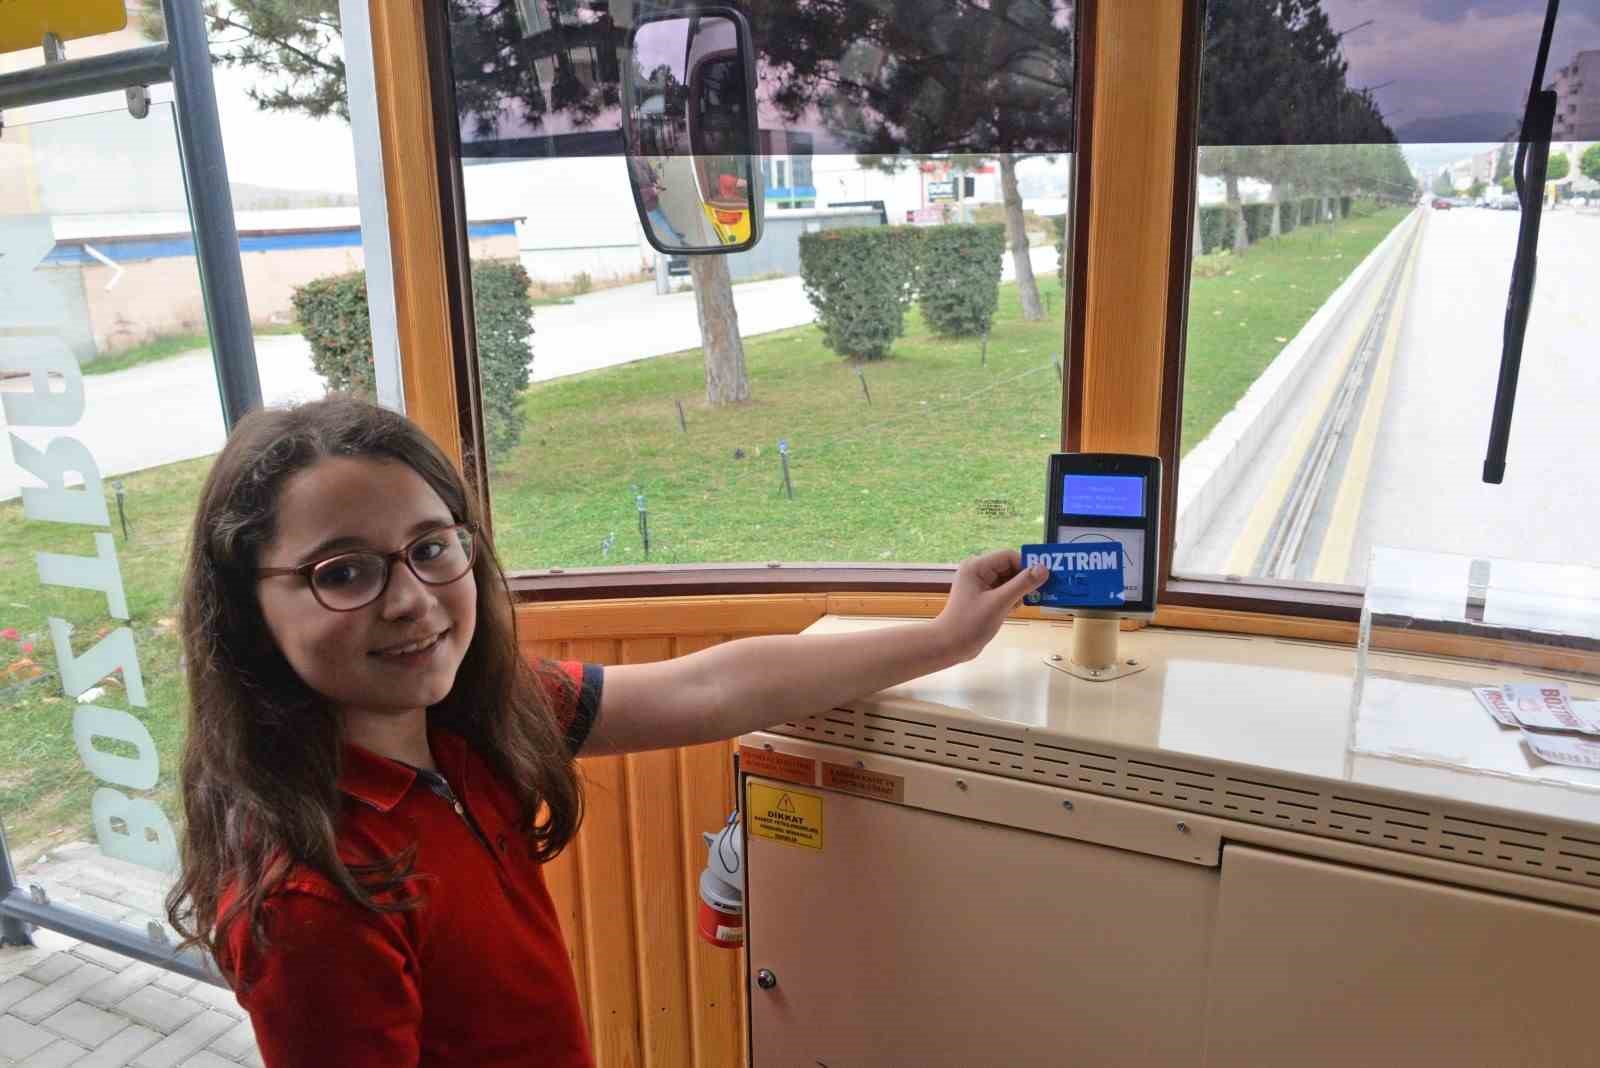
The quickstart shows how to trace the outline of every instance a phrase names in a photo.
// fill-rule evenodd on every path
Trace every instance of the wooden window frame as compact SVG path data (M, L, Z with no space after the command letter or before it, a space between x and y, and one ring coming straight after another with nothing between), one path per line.
M1170 474L1177 471L1196 155L1201 0L1156 0L1135 4L1078 0L1071 285L1067 303L1061 449L1158 453ZM490 514L470 298L470 268L445 6L418 0L371 0L373 38L407 411L459 463L486 516ZM772 564L517 570L508 579L519 604L625 598L833 593L921 595L946 591L955 564L893 566ZM1360 593L1322 586L1180 579L1171 575L1177 479L1168 477L1164 490L1158 625L1204 627L1353 640ZM1160 315L1128 316L1130 306L1161 309Z

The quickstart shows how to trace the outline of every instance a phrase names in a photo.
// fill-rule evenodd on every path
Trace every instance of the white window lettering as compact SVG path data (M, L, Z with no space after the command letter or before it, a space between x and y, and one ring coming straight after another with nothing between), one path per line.
M0 291L6 298L0 305L0 327L4 333L40 333L56 330L66 317L64 303L50 276L35 270L52 251L56 243L51 217L45 214L0 216L0 280Z
M63 340L55 335L27 335L10 337L0 336L0 369L9 368L29 371L30 389L0 394L0 404L9 423L15 426L69 426L78 422L84 411L83 379L76 358ZM62 376L64 389L58 393L50 389L49 373L53 371Z
M15 435L10 435L10 441L17 465L45 483L45 488L25 487L21 489L24 515L27 519L89 525L110 525L100 471L91 454L79 441L69 437L57 437L42 451ZM69 490L66 486L67 473L75 473L83 479L84 486Z
M145 725L125 710L111 709L84 703L75 710L73 718L73 738L82 762L96 777L128 788L145 790L155 787L159 774L159 755L152 737ZM93 741L97 737L125 743L134 747L139 755L132 757L118 755L96 748Z
M96 533L95 538L98 555L94 557L39 552L35 555L40 581L45 584L98 591L106 595L109 614L114 618L125 620L130 617L113 539L108 533Z
M174 831L166 816L154 802L146 799L131 799L117 790L101 786L93 795L91 806L92 823L102 851L105 855L162 871L176 870L178 858Z
M73 656L67 621L51 616L48 623L64 691L74 699L97 682L118 670L122 670L129 703L137 707L145 707L147 703L133 635L130 628L121 626L107 635L81 656Z

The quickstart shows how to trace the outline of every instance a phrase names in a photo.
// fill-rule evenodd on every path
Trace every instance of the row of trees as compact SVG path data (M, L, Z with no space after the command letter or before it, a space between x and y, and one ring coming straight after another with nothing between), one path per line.
M1239 183L1246 178L1270 183L1273 203L1304 197L1366 196L1409 200L1417 191L1416 181L1370 92L1349 87L1339 34L1333 30L1319 0L1213 0L1207 7L1200 103L1200 173L1223 179L1236 250L1249 244Z
M804 0L744 0L758 48L762 98L792 128L818 129L860 156L895 161L918 155L966 155L997 160L1001 173L1009 240L1026 317L1043 315L1030 263L1015 167L1025 157L1069 150L1074 141L1075 24L1072 0L993 0L980 4L909 0L891 4ZM1296 195L1365 193L1398 197L1413 181L1370 94L1348 88L1340 45L1318 0L1210 0L1206 14L1201 107L1201 170L1224 178L1236 218L1235 241L1247 240L1238 188L1241 178L1258 178ZM629 27L613 20L612 5L601 0L444 0L450 18L455 96L464 140L495 142L482 151L614 152L621 142L609 119L619 102L620 56ZM219 61L249 67L266 76L252 95L263 108L348 117L336 0L204 0ZM751 396L726 264L720 256L691 257L711 404L738 402ZM160 35L158 2L143 0L148 33ZM1312 150L1275 151L1279 145L1335 146L1322 159Z

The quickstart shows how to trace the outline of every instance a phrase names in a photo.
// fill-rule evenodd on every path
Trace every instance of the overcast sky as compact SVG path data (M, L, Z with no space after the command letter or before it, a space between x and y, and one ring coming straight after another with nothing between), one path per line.
M1349 33L1343 40L1352 87L1385 86L1375 92L1386 119L1396 129L1420 119L1483 112L1520 114L1524 108L1546 8L1545 0L1322 0L1335 32L1343 32L1372 18L1373 24ZM1581 50L1600 49L1600 0L1562 0L1545 80Z

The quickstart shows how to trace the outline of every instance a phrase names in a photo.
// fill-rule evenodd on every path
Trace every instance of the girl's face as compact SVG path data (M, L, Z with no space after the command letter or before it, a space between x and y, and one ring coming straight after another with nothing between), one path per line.
M294 575L263 577L256 586L265 622L279 649L302 680L347 715L413 712L439 702L448 694L475 630L476 586L472 571L446 585L424 585L402 561L393 560L386 589L373 603L351 611L331 611L315 599L307 577ZM404 462L329 456L288 479L279 497L275 536L263 549L258 567L293 568L351 550L395 552L422 535L455 522L446 504L420 475Z

